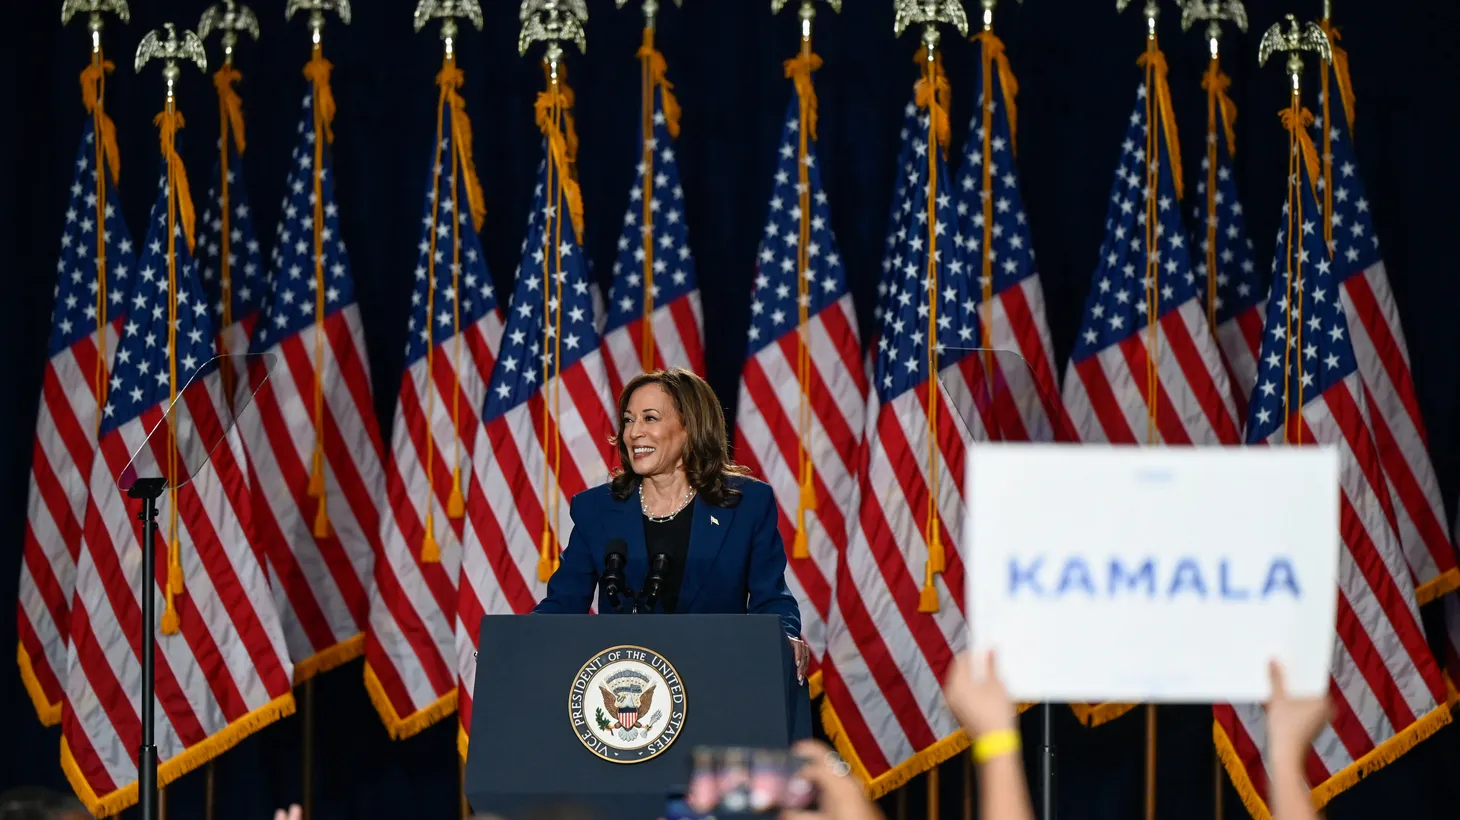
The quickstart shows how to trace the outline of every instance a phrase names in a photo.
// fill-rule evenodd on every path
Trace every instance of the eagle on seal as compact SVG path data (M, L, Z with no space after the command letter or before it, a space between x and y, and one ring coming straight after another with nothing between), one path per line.
M609 728L610 731L621 728L630 730L641 727L642 718L650 712L655 685L651 685L640 695L628 690L615 693L600 684L600 689L605 709L610 714L618 718Z

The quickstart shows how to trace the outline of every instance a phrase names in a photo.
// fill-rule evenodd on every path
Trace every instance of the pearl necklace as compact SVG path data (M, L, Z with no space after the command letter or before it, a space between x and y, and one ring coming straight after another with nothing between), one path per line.
M674 519L679 513L683 511L695 494L695 490L692 486L685 494L680 504L673 511L662 516L655 516L650 513L646 502L641 484L639 491L641 502L641 510L646 519L653 523L664 523Z

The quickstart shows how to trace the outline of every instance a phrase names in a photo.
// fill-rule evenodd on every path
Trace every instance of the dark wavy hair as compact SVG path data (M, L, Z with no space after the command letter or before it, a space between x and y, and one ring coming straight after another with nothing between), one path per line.
M683 460L689 483L706 503L721 507L732 507L739 503L740 492L727 481L732 476L748 476L749 469L732 461L729 456L726 424L723 410L714 391L704 379L687 369L676 367L645 373L634 378L624 387L617 402L619 434L611 437L610 442L618 452L620 464L613 472L611 491L616 500L626 500L638 489L641 479L633 470L628 445L622 440L622 423L631 397L636 390L650 384L657 384L669 395L686 430L687 437Z

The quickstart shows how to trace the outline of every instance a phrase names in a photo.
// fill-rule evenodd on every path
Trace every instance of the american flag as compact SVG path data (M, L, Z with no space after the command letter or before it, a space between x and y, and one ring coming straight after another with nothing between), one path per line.
M1254 258L1253 243L1246 233L1243 207L1238 196L1233 169L1235 106L1224 92L1230 81L1213 59L1203 82L1213 103L1208 109L1217 117L1207 125L1207 144L1196 186L1193 239L1201 254L1195 258L1196 288L1206 312L1209 329L1214 327L1221 356L1230 382L1238 421L1246 419L1248 397L1255 382L1262 329L1265 291Z
M1322 212L1314 193L1316 154L1310 142L1299 155L1277 241L1278 258L1261 351L1259 379L1252 395L1246 434L1248 444L1300 444L1338 447L1341 457L1340 558L1336 640L1330 687L1336 717L1319 735L1305 761L1305 774L1319 807L1360 778L1450 722L1442 676L1425 640L1411 575L1395 532L1351 335L1338 293L1342 274L1330 259L1323 238ZM1265 713L1259 704L1215 706L1218 747L1247 808L1256 817L1267 817L1268 773L1264 763Z
M1173 170L1176 160L1167 141L1170 125L1160 103L1166 87L1164 61L1158 49L1147 59L1147 82L1140 83L1115 175L1098 265L1063 386L1064 404L1080 441L1131 444L1239 444L1238 423L1229 379L1199 299ZM1133 708L1126 704L1072 705L1079 719L1094 726L1121 715ZM1148 130L1148 112L1154 112L1155 134ZM1150 160L1155 159L1156 177L1152 186Z
M1346 104L1336 98L1322 108L1327 119L1314 125L1318 151L1331 154L1331 192L1319 189L1329 221L1329 249L1341 286L1342 301L1351 333L1351 339L1371 415L1371 425L1398 522L1398 534L1406 558L1414 574L1421 604L1460 586L1455 550L1446 528L1443 503L1427 445L1427 436L1417 400L1401 319L1378 244L1368 200L1357 165ZM1330 87L1347 87L1347 77L1336 77Z
M574 494L607 481L611 454L607 440L616 428L598 336L594 327L586 269L558 162L550 159L541 164L500 352L489 382L473 458L488 513L477 522L480 548L463 551L456 639L461 753L469 732L480 623L485 614L528 613L546 590L543 572L556 567L557 555L572 533L570 502Z
M268 291L261 246L256 233L248 195L242 155L245 149L241 103L231 84L239 77L233 66L225 66L214 74L223 113L224 130L220 135L220 154L226 150L227 172L225 176L223 157L214 165L212 181L198 226L197 257L205 289L213 306L213 325L217 330L217 346L219 354L240 354L247 351L254 327ZM238 386L246 393L248 384L241 367L246 360L241 357L233 361L240 365Z
M1148 86L1141 83L1130 119L1113 185L1099 261L1064 384L1064 401L1080 440L1092 442L1188 444L1237 444L1239 436L1230 384L1198 297L1165 131L1157 104L1147 105ZM1154 187L1149 184L1147 107L1158 110L1157 132L1151 141L1158 153L1158 179ZM1154 442L1148 432L1150 376L1156 381ZM1159 317L1153 335L1150 318L1153 308ZM1155 224L1148 224L1148 208L1154 204ZM1146 274L1148 260L1154 263L1154 276ZM1148 302L1153 289L1157 298L1154 306Z
M290 663L283 632L264 571L246 535L249 504L241 442L235 430L222 439L179 438L175 472L170 472L169 437L163 416L175 390L192 424L175 423L175 430L217 431L229 412L218 373L204 374L205 389L181 389L215 353L209 310L181 219L170 219L166 175L152 210L100 428L99 456L92 467L71 622L72 647L63 720L62 763L74 789L97 817L114 814L137 801L136 755L140 741L141 633L157 625L142 623L138 577L150 578L145 587L162 618L155 653L156 721L160 784L168 783L235 745L241 738L294 711ZM155 565L142 572L138 502L125 497L117 482L136 450L137 476L193 477L158 500ZM176 253L176 266L169 271L169 249Z
M803 638L810 647L813 663L810 680L813 696L820 688L820 666L826 648L826 621L831 607L837 557L846 546L849 526L856 513L856 471L863 428L867 387L854 305L831 226L829 201L821 183L813 133L803 133L800 94L793 94L787 109L752 296L748 351L739 389L736 424L736 457L770 484L778 498L780 532L789 550L787 581L800 606ZM803 478L809 476L811 497L803 505ZM799 273L801 251L805 251L805 275ZM801 243L802 220L807 224L807 242ZM804 87L810 91L809 67Z
M958 227L953 241L960 246L979 280L975 293L987 339L976 339L968 345L1017 352L1024 362L994 356L989 360L996 368L1001 361L1017 364L996 373L1008 388L999 392L1013 401L996 409L1000 439L1024 441L1048 441L1069 438L1069 427L1059 395L1041 282L1037 273L1031 234L1023 206L1015 160L1015 84L1001 41L989 30L975 35L984 58L975 77L979 105L972 118L957 188ZM985 199L984 177L987 172L989 196Z
M361 654L368 615L368 592L380 531L378 504L385 498L381 446L372 397L363 330L339 223L329 147L317 141L313 93L303 94L301 118L276 237L266 304L254 330L250 351L276 355L279 363L248 409L253 422L242 425L254 474L254 529L267 550L272 582L299 682ZM321 256L316 269L315 226L319 219ZM316 201L316 161L322 198ZM319 321L316 297L322 297L323 321Z
M704 374L703 315L688 234L674 142L679 130L678 107L663 76L664 58L650 47L640 58L648 61L653 70L653 105L649 123L640 122L640 154L625 216L607 299L603 343L610 395L616 397L628 381L646 370L644 355L648 346L649 370L681 365L697 373ZM646 335L645 294L649 293L648 331Z
M876 346L880 337L884 314L888 309L886 303L889 297L888 285L894 268L902 265L901 252L908 228L906 223L910 213L902 208L909 195L908 191L909 177L899 175L889 213L884 255L882 261L883 278L877 284L877 299L873 309L873 322L867 341L870 346L865 359L865 372L869 383L876 366ZM918 106L914 100L909 100L903 111L903 122L899 133L900 145L896 168L905 168L912 159L913 134L918 130ZM924 52L919 51L920 58Z
M470 203L470 155L454 104L442 106L427 171L405 361L386 468L386 503L382 509L381 550L375 563L365 655L365 684L391 736L398 738L413 734L449 714L456 706L456 607L463 550L482 551L480 533L497 534L481 481L473 470L479 416L504 327ZM428 509L436 555L427 555L425 540Z
M18 608L19 659L22 679L44 724L59 723L66 672L71 599L99 423L98 396L104 401L111 387L108 375L118 342L117 334L129 304L125 301L136 269L131 237L121 216L113 164L105 159L103 191L98 196L98 148L92 119L88 116L78 148L61 239L46 368L43 377L29 479L26 528L22 554ZM105 276L100 270L99 250L104 250Z
M899 173L908 180L897 209L903 225L887 276L873 380L867 406L863 464L858 476L859 512L837 566L823 677L826 704L822 716L829 735L874 796L882 794L964 748L967 743L942 698L940 684L946 666L967 641L963 612L963 570L959 555L964 454L970 440L960 419L978 420L975 408L960 406L952 396L971 396L982 379L980 358L963 350L978 345L978 287L954 238L958 219L943 153L947 132L938 135L936 153L930 143L932 94L925 80L919 83L919 112ZM930 498L936 498L935 541L928 539ZM936 409L936 438L929 436L929 401ZM930 373L929 344L938 352L936 377ZM929 255L936 250L936 278L929 273ZM936 187L931 190L930 163L936 170ZM936 572L940 551L944 569Z

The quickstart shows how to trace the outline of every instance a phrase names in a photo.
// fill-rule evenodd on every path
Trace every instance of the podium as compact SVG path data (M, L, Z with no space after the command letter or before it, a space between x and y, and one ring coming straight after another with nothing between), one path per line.
M684 792L690 772L692 750L699 745L782 749L811 734L810 692L796 681L794 659L778 616L760 615L509 615L484 617L480 633L469 750L465 768L465 792L473 810L518 820L549 809L572 810L595 820L649 820L663 815L670 795Z

